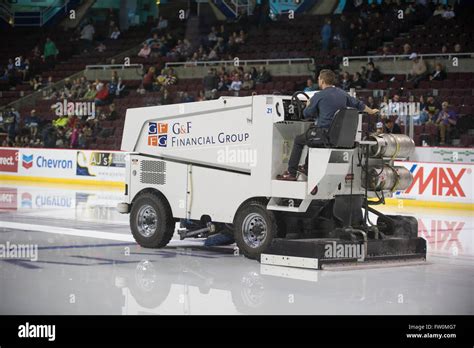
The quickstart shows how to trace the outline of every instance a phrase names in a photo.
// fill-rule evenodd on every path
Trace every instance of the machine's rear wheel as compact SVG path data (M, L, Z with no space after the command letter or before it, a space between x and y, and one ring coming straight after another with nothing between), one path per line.
M266 209L266 205L259 201L250 201L243 205L238 211L234 219L234 237L239 249L246 257L259 260L261 254L265 251L277 234L277 228L276 218L273 212Z
M130 217L130 224L133 236L137 243L143 247L152 248L160 248L166 246L174 234L175 224L170 210L166 202L160 196L150 193L145 193L137 198L137 199L132 205Z

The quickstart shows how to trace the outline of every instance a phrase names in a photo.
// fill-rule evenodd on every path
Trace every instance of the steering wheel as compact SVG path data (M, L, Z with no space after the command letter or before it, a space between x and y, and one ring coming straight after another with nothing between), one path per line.
M298 91L294 93L291 98L291 106L292 104L295 108L296 106L297 113L297 117L299 120L303 119L303 111L306 106L306 105L303 104L303 101L298 98L298 97L300 94L306 97L306 101L310 99L310 98L305 92L301 91Z

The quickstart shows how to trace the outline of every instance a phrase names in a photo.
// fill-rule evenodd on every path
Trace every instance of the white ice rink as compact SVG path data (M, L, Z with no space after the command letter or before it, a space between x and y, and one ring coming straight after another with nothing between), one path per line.
M474 314L474 286L473 211L392 207L376 207L384 212L417 216L419 224L419 235L428 240L428 261L423 265L338 271L314 271L265 266L235 254L232 246L211 249L202 247L202 240L173 241L165 249L144 249L134 243L128 227L128 215L117 214L115 204L121 200L121 191L115 190L100 191L90 187L72 188L55 185L37 186L17 185L1 182L0 187L0 246L8 243L38 245L38 260L34 261L4 257L0 259L0 314L463 314Z

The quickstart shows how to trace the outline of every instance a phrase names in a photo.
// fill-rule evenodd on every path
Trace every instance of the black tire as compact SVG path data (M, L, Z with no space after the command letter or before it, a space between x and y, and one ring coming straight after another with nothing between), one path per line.
M153 193L145 193L140 195L132 205L130 217L130 223L132 234L136 242L141 246L147 248L161 248L166 246L173 236L175 228L175 223L170 208L163 198ZM151 207L150 211L154 210L156 217L156 224L153 224L149 229L150 235L146 235L141 227L140 229L139 214L142 214L141 210L146 208Z
M234 227L234 238L241 253L248 258L253 259L260 260L260 256L269 246L278 233L277 221L274 213L266 209L266 204L260 201L254 200L246 203L241 207L240 207L235 216L233 225ZM256 245L250 245L248 233L252 234L252 227L250 229L251 232L245 233L244 230L244 222L248 227L253 225L249 221L252 216L259 216L258 219L265 223L265 237ZM253 235L260 233L262 231L256 231Z

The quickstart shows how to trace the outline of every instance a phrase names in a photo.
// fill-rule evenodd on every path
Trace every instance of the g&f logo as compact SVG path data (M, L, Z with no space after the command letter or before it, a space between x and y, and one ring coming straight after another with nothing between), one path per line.
M166 147L167 145L167 141L168 125L167 123L163 123L149 122L148 127L148 144L149 146L153 146Z

